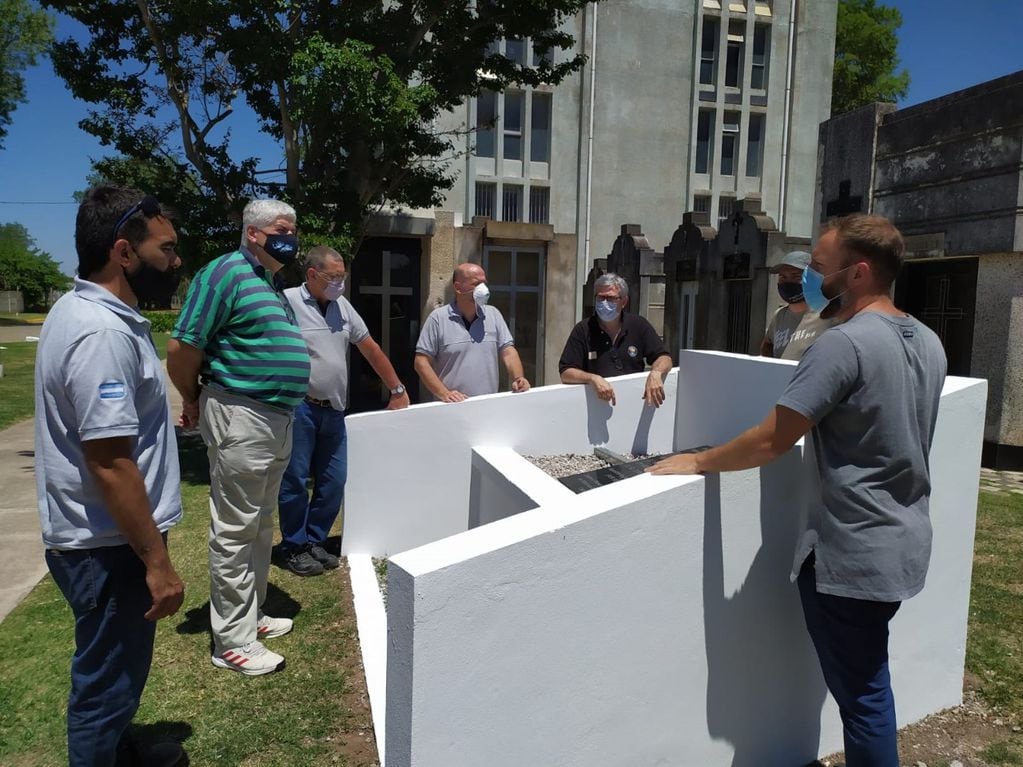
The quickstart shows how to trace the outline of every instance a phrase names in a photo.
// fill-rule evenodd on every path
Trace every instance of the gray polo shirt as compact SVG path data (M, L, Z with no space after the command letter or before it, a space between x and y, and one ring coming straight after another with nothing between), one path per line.
M932 531L929 516L929 456L946 369L946 357L940 340L930 329L910 316L898 317L867 310L821 334L804 355L779 403L814 421L813 442L822 488L823 508L811 513L810 523L797 550L793 578L811 549L815 551L817 591L838 596L888 602L905 600L923 589L930 556Z
M44 545L51 549L86 549L127 544L107 510L83 458L82 442L115 437L132 437L132 455L144 480L153 519L162 532L181 520L179 468L175 434L170 419L163 368L150 336L149 321L104 288L87 280L76 279L73 291L61 297L49 313L41 331L35 367L35 441L37 498Z
M494 306L479 308L476 317L468 328L454 302L434 309L424 324L417 343L416 353L431 357L435 371L445 386L469 396L496 393L499 385L498 370L499 351L514 345L513 338L500 311Z
M344 411L348 403L349 370L348 365L349 344L357 344L370 337L366 324L348 300L343 297L328 303L324 314L317 301L309 292L306 284L297 287L286 289L284 293L295 314L296 320L309 351L311 363L308 396L321 400L329 400L335 409Z

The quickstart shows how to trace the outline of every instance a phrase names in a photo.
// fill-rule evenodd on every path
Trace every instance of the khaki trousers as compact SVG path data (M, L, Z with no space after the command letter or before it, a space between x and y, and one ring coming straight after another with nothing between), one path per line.
M210 615L215 652L237 648L257 640L257 622L265 600L279 487L290 458L292 443L292 414L269 408L246 398L204 388L200 400L200 431L207 447L210 470L210 505L211 522L209 531Z

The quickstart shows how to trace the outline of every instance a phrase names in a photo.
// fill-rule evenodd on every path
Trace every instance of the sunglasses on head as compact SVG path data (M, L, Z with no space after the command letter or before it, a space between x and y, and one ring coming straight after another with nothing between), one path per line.
M141 211L146 218L152 218L161 214L162 210L159 202L155 197L147 195L121 216L115 225L112 232L112 241L116 242L119 231L132 216Z

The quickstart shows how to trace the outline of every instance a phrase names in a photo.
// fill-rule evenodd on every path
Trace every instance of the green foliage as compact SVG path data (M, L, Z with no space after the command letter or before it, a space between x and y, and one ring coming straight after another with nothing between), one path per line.
M178 316L178 311L146 310L141 313L151 322L151 333L168 333L172 331Z
M898 71L899 61L897 53L898 38L897 33L902 24L902 15L898 9L879 4L874 0L839 0L837 20L835 62L832 99L832 115L841 114L877 101L894 102L908 94L910 75L905 69Z
M44 310L47 306L50 290L66 290L72 281L61 272L59 266L48 254L35 248L34 241L22 225L14 223L0 225L0 290L22 291L26 310Z
M25 69L36 64L39 56L45 52L53 38L53 20L27 0L0 0L0 16L3 20L4 30L0 38L0 150L12 120L11 116L18 104L26 100L25 85L22 73Z
M539 54L572 50L573 37L557 30L562 21L585 7L585 0L397 0L387 3L281 0L272 4L243 0L213 3L191 0L85 3L70 0L42 0L44 5L78 20L87 32L54 44L53 65L75 96L94 106L80 126L122 156L97 167L99 177L121 183L132 181L181 209L193 253L184 248L190 270L226 248L220 242L226 230L237 232L244 203L253 196L274 196L291 202L299 212L303 241L329 244L348 254L356 250L369 216L384 203L412 207L434 205L452 184L456 137L470 131L466 126L444 132L437 120L483 89L501 90L510 85L556 84L583 65L584 57L569 53L524 67L495 53L493 43L503 38L530 38ZM233 132L259 129L280 147L275 157L250 157L238 152ZM235 112L242 99L256 116L243 123Z
M0 430L19 422L32 417L34 413L34 367L37 343L33 342L4 342L0 346L6 347L0 353L0 361L3 365L4 375L0 380ZM4 704L0 700L0 708Z

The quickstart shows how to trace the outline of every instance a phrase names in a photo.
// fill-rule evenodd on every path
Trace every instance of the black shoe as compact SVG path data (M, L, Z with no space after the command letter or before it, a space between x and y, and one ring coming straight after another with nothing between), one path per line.
M121 740L116 759L116 767L182 767L188 764L187 755L180 745L174 742L167 742L151 744L143 744L131 738Z
M299 576L314 576L323 574L324 570L324 566L319 562L305 549L293 549L280 552L279 563L282 568L286 569Z
M316 561L322 565L324 569L335 569L339 567L339 558L326 551L321 545L313 544L308 549L309 553Z

